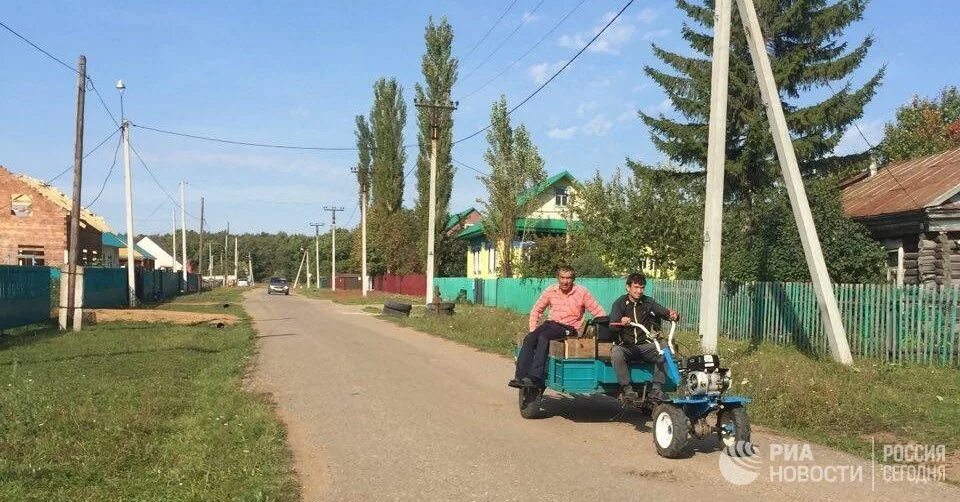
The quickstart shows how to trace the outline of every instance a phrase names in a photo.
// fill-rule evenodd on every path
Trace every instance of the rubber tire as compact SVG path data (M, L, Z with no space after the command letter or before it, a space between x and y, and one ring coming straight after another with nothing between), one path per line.
M384 303L384 310L391 309L402 313L405 315L409 314L412 308L412 305L403 303L389 301Z
M289 291L285 292L284 294L288 296L289 295Z
M270 295L273 293L268 289L267 294Z
M652 417L653 441L658 454L665 458L675 459L683 456L688 445L689 429L689 420L681 408L669 403L660 403L653 409ZM670 436L664 436L665 431ZM669 427L668 431L663 430Z
M539 388L523 387L518 390L518 400L521 417L525 419L535 419L541 417L541 407L544 388Z
M749 417L745 408L741 406L725 409L718 413L717 424L718 428L717 433L720 447L732 452L735 448L729 448L740 444L750 442L751 436L751 431ZM725 442L720 427L727 421L733 422L734 428L734 435L727 438L733 440L732 444Z
M384 306L381 315L388 316L405 317L409 317L409 312L405 312L394 309Z

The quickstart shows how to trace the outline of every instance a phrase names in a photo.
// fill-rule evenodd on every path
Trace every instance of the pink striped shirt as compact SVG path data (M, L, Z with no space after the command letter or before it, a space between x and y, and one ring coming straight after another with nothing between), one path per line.
M529 319L529 331L533 331L536 327L541 316L546 308L550 307L550 320L573 327L580 333L583 322L584 311L588 310L596 317L605 316L606 312L597 302L585 287L574 284L570 292L565 294L560 290L559 285L555 284L545 289L531 311Z

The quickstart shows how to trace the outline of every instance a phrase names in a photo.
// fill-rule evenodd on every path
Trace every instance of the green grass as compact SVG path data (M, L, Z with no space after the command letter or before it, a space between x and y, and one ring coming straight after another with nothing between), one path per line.
M949 452L960 449L960 371L948 368L911 365L888 365L869 359L857 359L853 369L807 355L794 348L765 343L755 347L745 343L720 338L719 351L722 364L731 368L734 379L733 392L749 396L755 399L749 408L752 422L800 439L812 441L864 456L870 456L870 436L876 436L878 442L905 441L946 444ZM455 315L450 317L425 316L422 308L415 308L410 318L385 317L393 322L494 353L513 356L515 335L527 331L527 316L488 307L457 304ZM678 339L684 353L697 353L699 344L693 333L682 333Z
M240 382L251 356L254 333L248 321L229 327L154 325L139 323L107 323L85 327L81 333L60 334L51 327L23 327L0 339L0 500L297 500L299 496L283 429L267 401L243 391ZM224 290L182 297L158 308L198 301L229 301L232 307L196 306L210 312L226 311L248 319L239 307L240 291Z

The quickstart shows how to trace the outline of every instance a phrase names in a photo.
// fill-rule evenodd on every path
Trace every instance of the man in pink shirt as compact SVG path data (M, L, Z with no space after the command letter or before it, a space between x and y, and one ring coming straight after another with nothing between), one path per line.
M529 321L529 332L524 339L517 359L515 378L507 384L512 387L540 387L544 386L545 366L548 355L550 341L576 335L582 329L584 312L588 309L595 317L606 316L606 312L597 302L586 288L575 284L575 271L570 266L563 266L558 269L558 284L547 287L531 310ZM550 318L538 327L538 322L546 307L550 307Z

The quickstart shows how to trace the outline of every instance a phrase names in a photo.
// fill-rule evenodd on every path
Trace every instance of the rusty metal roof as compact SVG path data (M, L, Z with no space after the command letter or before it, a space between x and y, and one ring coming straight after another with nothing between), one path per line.
M941 205L960 191L960 148L929 156L891 164L880 169L875 175L864 177L843 188L842 201L845 214L850 217L857 218L916 211Z

